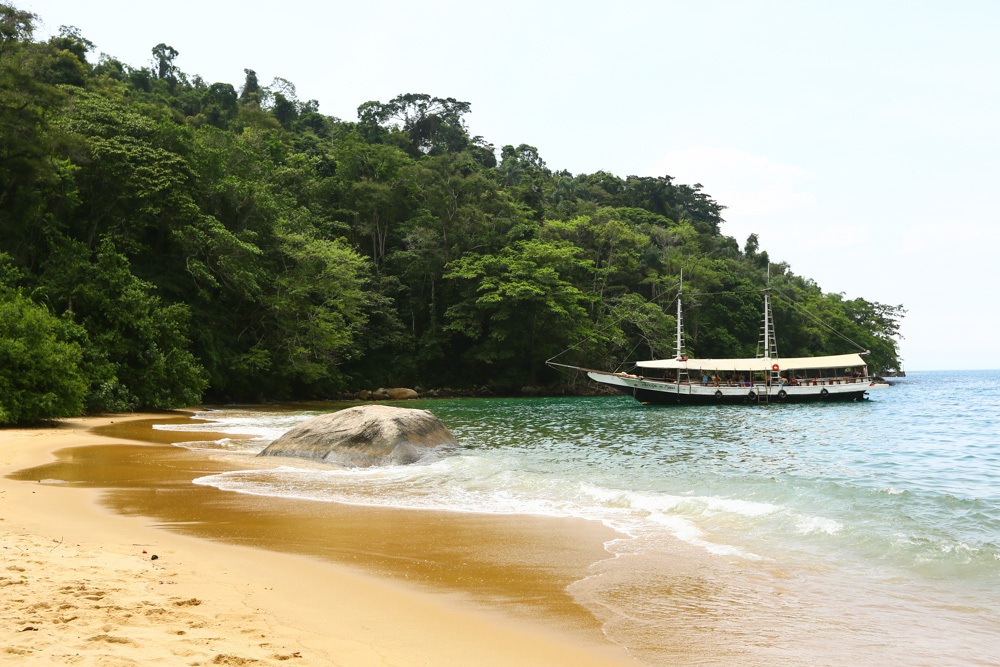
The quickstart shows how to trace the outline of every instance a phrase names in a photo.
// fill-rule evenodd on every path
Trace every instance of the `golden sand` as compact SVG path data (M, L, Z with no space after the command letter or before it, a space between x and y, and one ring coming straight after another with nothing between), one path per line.
M164 445L178 436L148 428L163 415L69 420L52 429L0 430L0 631L4 634L0 663L27 665L210 665L595 665L634 664L622 650L605 641L595 620L566 594L565 587L593 562L607 556L600 547L611 531L588 522L360 508L244 496L192 485L189 480L233 465L210 455Z

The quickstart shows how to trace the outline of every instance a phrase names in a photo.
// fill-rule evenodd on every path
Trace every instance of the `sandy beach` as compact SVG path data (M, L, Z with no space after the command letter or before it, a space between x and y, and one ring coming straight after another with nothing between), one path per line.
M318 558L307 540L291 554L277 551L259 535L277 535L282 508L257 513L252 503L235 503L201 536L180 531L185 506L198 501L178 474L177 517L151 519L142 499L163 493L140 482L110 497L101 489L44 477L28 481L10 479L8 475L54 462L58 451L69 464L80 451L123 453L113 448L142 446L91 429L163 416L137 415L67 420L53 428L0 430L0 629L4 636L0 662L21 665L246 665L636 665L622 650L603 639L596 623L552 591L562 582L560 572L522 583L495 583L532 569L522 565L523 551L475 561L468 552L425 557L437 538L455 531L476 531L487 541L543 539L554 530L549 525L453 522L429 515L424 526L409 526L410 533L431 536L402 554L392 552L399 516L372 512L340 514L346 532L355 537L329 558ZM461 570L462 558L484 583L478 596L441 573ZM231 511L259 517L260 524L220 531L219 526L236 524ZM547 603L525 606L505 593L521 588L525 599L546 597ZM375 537L373 547L358 552L356 544L366 529ZM593 556L589 545L567 557L582 561ZM350 555L375 564L366 570L350 566ZM580 527L552 522L572 532ZM403 567L396 562L409 558L414 564ZM287 529L306 532L309 524Z

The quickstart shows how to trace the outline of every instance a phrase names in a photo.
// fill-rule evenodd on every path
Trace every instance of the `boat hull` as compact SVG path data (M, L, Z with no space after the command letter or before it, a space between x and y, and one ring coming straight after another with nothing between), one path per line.
M634 376L596 371L587 371L591 379L632 397L643 404L666 405L711 405L788 404L818 402L846 402L866 400L868 391L885 388L888 384L857 380L847 380L826 384L787 386L782 385L718 386L693 383L671 383Z

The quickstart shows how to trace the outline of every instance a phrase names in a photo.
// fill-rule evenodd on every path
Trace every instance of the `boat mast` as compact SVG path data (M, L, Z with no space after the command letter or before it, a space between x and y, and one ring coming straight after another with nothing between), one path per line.
M677 299L676 322L676 351L675 358L677 361L686 360L686 355L684 350L683 329L682 301L683 281L683 269L681 271L679 287ZM689 376L686 364L677 370L676 381L678 385L689 383Z
M679 360L684 357L683 329L682 320L682 302L683 280L683 271L681 271L680 284L677 298L676 323L676 351L675 358Z
M762 356L767 361L775 361L771 366L769 370L770 384L780 383L780 370L774 370L778 356L773 316L770 298L770 270L768 266L767 283L764 293L764 308L762 332L762 352L758 350L758 359Z
M771 329L773 325L771 318L771 312L769 292L769 288L766 288L764 294L763 334L763 341L764 359L771 359L771 346L772 342L771 333Z

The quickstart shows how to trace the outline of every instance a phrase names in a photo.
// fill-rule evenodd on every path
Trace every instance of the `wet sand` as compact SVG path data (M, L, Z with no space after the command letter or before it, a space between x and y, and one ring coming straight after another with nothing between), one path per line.
M0 430L0 535L0 630L6 635L0 661L21 664L257 664L438 665L464 664L575 665L634 664L623 651L604 639L597 621L565 591L596 562L608 557L602 545L615 533L590 521L376 509L248 496L190 484L197 476L233 469L231 459L170 446L185 434L151 430L149 424L186 416L145 415L128 418L69 420L52 429Z

